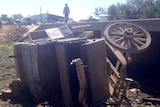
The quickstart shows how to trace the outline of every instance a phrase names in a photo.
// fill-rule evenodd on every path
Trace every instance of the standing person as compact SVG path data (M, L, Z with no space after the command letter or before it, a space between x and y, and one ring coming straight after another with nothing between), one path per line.
M66 24L68 21L69 16L70 12L70 10L67 3L66 2L64 9L63 8L64 20Z

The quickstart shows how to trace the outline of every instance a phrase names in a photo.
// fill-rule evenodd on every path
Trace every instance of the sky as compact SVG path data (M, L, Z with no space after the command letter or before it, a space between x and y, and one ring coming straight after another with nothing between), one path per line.
M91 16L95 17L94 16L93 12L95 11L95 8L103 7L107 9L110 5L120 3L126 3L126 0L1 0L0 4L0 15L5 14L6 14L9 16L13 15L14 14L21 14L25 17L32 15L40 14L40 9L41 11L41 13L47 13L47 12L51 14L63 16L63 9L65 5L65 3L67 3L70 9L70 16L68 17L75 19L73 20L78 21L81 19L86 19L90 17Z

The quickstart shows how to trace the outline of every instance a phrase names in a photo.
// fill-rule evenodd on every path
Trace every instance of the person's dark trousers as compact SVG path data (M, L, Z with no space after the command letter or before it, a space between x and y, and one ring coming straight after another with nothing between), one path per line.
M65 14L65 23L69 22L68 21L68 14Z

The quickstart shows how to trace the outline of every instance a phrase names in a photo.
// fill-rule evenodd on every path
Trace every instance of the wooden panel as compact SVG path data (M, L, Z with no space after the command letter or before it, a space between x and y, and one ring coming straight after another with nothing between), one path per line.
M33 78L32 71L33 73L31 65L31 50L30 45L33 45L29 43L24 43L26 44L22 45L21 49L22 47L22 54L23 64L25 65L24 68L25 71L24 75L25 73L25 77L30 88L33 87L34 87Z
M56 44L55 48L56 46L56 49L57 59L59 72L60 76L60 80L61 84L62 92L64 103L67 105L71 104L71 90L69 76L70 78L68 69L67 65L68 67L67 62L67 61L66 57L67 59L65 45L63 44Z
M51 101L55 103L62 103L62 96L60 83L59 74L57 63L56 53L55 50L55 46L53 42L49 42L41 43L40 42L36 44L27 42L23 43L16 44L14 45L15 55L19 56L21 57L16 58L15 62L16 62L17 73L19 74L21 79L27 83L24 85L28 85L31 92L37 100L46 100Z
M78 99L79 89L79 84L76 70L76 66L70 64L71 61L76 58L80 58L81 56L81 44L85 42L75 39L65 39L63 40L59 40L57 44L55 45L56 49L56 50L58 65L60 76L61 85L62 89L63 99L66 105L71 105L77 107L79 103Z
M39 90L36 90L37 86L37 82L38 84L40 80L39 79L39 74L37 68L38 67L33 65L35 65L34 63L37 59L35 51L36 51L36 45L32 43L22 42L14 45L15 55L21 56L16 59L15 60L15 61L17 65L17 70L19 71L17 71L20 75L20 77L24 87L29 87L29 88L31 92L31 94L32 94L37 97L37 92L39 95ZM34 52L31 52L31 50L34 50Z
M24 67L26 65L23 64L22 53L22 45L24 45L22 42L20 43L15 43L13 47L14 49L15 63L16 68L17 78L20 78L23 85L24 84L25 86L26 83L25 74L24 70L25 72Z
M25 46L24 44L22 48L23 52L22 50L23 56L22 55L23 59L23 63L25 66L24 65L25 73L25 77L31 93L35 98L38 101L42 99L43 98L41 83L39 75L39 72L37 66L38 68L37 62L38 58L37 60L38 56L37 55L37 45L33 43L26 43Z
M123 22L127 22L135 24L137 24L137 25L142 27L148 31L152 32L155 31L153 32L158 32L160 31L159 27L160 23L160 18L154 19L156 18L151 19L151 18L147 19L137 19L121 20L117 20L105 22L100 22L96 23L98 22L92 23L71 23L67 24L72 31L73 32L78 32L76 31L82 32L86 30L90 30L91 31L95 30L99 30L103 31L107 25L108 25L112 23ZM57 23L59 24L44 24L42 25L38 28L36 29L40 29L53 28L58 27L63 25L65 24L61 24Z
M37 60L35 61L38 61L34 63L34 66L38 66L36 65L38 64L39 77L41 82L43 96L45 99L46 100L48 99L55 103L56 102L62 102L62 96L60 82L59 73L58 68L56 55L55 48L55 44L53 42L50 42L46 43L41 43L37 44ZM34 50L31 51L34 52Z
M88 86L87 84L88 89L87 90L88 102L95 105L96 104L100 103L107 99L109 97L108 84L108 78L106 67L106 56L105 43L103 39L98 39L100 40L94 40L90 42L83 45L83 50L84 56L83 60L85 60L85 65L87 65L87 69L86 69L88 81Z

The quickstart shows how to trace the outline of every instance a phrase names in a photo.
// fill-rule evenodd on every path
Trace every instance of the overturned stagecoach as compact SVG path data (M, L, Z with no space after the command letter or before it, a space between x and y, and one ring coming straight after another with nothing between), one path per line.
M129 87L130 83L135 81L127 77L127 73L126 69L127 65L131 60L130 53L136 53L144 51L148 48L151 42L151 37L149 33L143 28L134 24L125 22L120 22L118 23L113 23L106 26L102 34L97 36L93 31L73 32L72 29L78 29L82 26L74 27L73 25L71 30L67 25L64 25L59 27L41 30L37 30L31 31L27 33L27 37L22 41L14 44L14 55L16 67L17 73L17 79L11 83L9 87L11 91L2 93L2 98L14 100L31 100L36 103L40 103L48 105L55 107L90 107L96 107L102 105L113 104L119 106L123 105L130 106L132 105L127 101L127 91Z

